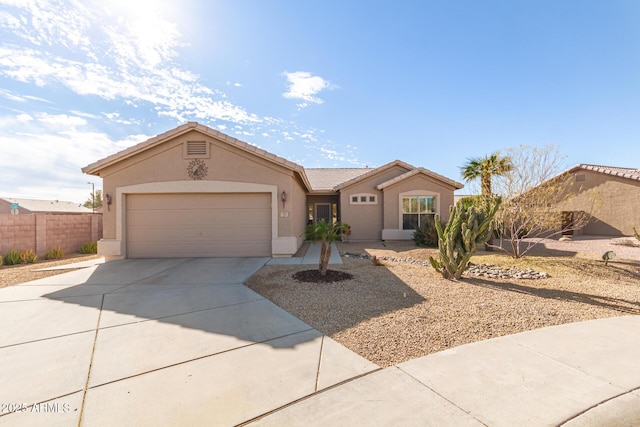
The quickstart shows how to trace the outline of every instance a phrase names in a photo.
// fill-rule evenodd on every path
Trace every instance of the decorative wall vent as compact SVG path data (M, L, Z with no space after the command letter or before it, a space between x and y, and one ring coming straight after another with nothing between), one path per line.
M210 157L209 148L209 143L206 141L186 141L184 149L184 158L206 158Z
M583 174L578 174L577 176L576 174L575 181L578 182L582 182L586 181L586 176Z

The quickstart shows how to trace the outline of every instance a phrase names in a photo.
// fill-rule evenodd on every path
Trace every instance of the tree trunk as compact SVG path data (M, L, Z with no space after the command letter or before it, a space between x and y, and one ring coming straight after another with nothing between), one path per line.
M321 244L320 260L319 267L319 271L321 276L326 276L329 261L331 252L331 246L327 244L326 239L322 239Z

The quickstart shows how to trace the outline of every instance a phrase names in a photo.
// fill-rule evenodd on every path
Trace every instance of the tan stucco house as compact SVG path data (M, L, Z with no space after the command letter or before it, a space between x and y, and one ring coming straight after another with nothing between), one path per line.
M350 241L411 239L416 225L427 216L438 213L445 222L454 200L453 191L464 187L459 183L423 168L417 168L398 160L376 168L333 168L309 169L198 123L191 122L82 168L83 172L103 178L104 208L104 237L98 244L100 254L112 258L251 256L293 256L304 242L306 225L320 220L341 221L351 225Z
M562 211L573 211L584 210L589 212L593 211L592 219L579 233L589 235L628 236L633 235L633 227L640 229L640 169L616 167L587 164L579 164L562 173L568 173L572 175L571 198L569 203L562 207ZM595 209L591 208L595 202Z

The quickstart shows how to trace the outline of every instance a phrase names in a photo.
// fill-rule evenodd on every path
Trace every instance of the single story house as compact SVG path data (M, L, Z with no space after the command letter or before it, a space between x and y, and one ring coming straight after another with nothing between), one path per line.
M573 196L570 201L561 207L563 211L592 211L591 206L594 205L592 219L585 227L580 230L580 234L591 235L624 236L632 236L634 226L640 231L640 169L607 166L587 164L579 164L562 173L568 173L572 175L572 185L570 190Z
M68 201L50 200L45 200L18 198L0 198L0 214L32 214L36 213L57 214L81 214L92 213L92 210L85 207L80 204Z
M303 243L307 224L322 220L347 222L351 227L350 241L411 239L414 229L427 216L437 214L446 222L450 207L454 202L454 190L462 188L462 184L428 170L397 160L376 168L305 168L295 163L198 123L190 122L84 167L83 172L103 178L104 207L104 238L98 242L99 253L111 259L118 258L247 256L293 256Z

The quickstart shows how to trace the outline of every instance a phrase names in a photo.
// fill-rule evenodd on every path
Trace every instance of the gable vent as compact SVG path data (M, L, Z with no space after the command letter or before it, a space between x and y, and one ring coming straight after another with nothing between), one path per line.
M198 158L209 157L209 145L207 141L187 141L185 145L184 157L189 158Z

